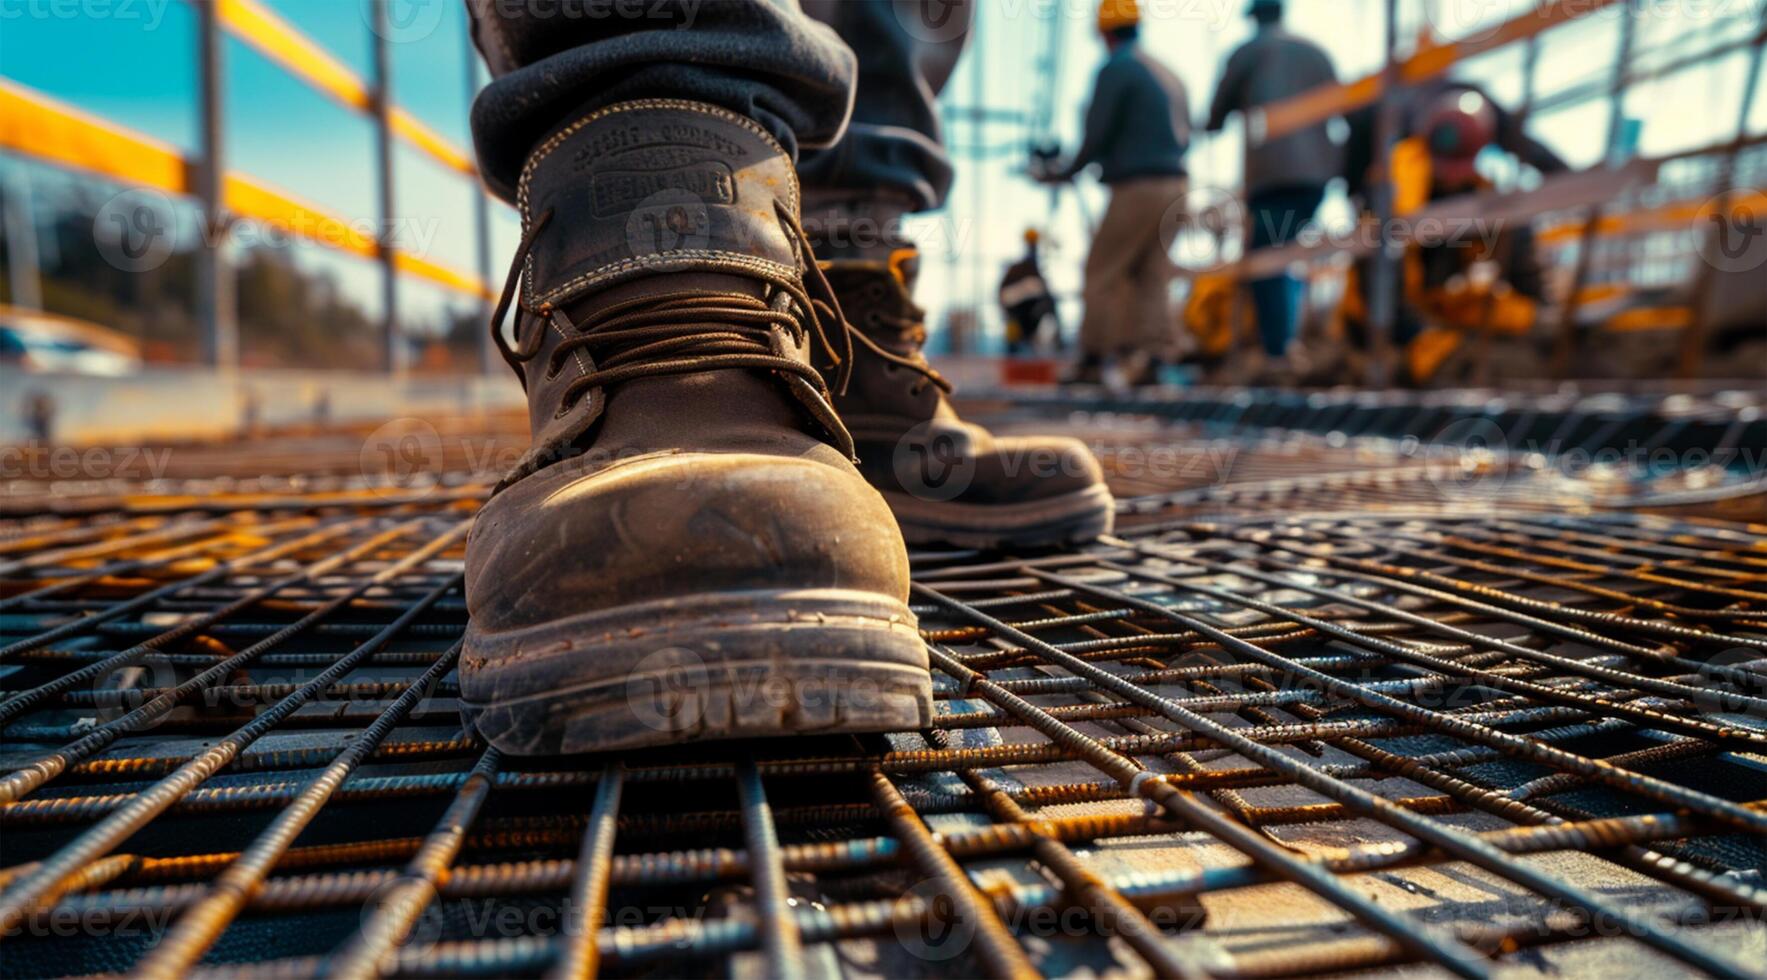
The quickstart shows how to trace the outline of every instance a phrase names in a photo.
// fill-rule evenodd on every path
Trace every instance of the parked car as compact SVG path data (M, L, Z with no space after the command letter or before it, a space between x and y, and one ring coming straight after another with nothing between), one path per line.
M140 343L112 329L74 318L0 304L0 367L14 368L33 373L65 373L112 377L133 374L141 368L142 356Z

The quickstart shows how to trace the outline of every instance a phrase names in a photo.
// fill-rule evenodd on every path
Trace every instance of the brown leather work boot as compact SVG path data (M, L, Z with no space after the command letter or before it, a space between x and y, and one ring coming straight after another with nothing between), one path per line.
M895 251L887 261L838 260L821 263L848 320L882 356L857 358L844 393L832 372L824 372L836 392L835 407L855 439L862 473L884 496L909 543L947 543L963 547L1036 547L1091 540L1113 527L1114 503L1096 459L1081 441L1063 437L996 437L984 428L961 420L946 398L950 386L929 368L922 349L925 340L924 313L911 299L918 270L918 251L906 248Z
M827 293L802 236L794 165L776 142L754 121L709 105L667 99L616 104L568 124L534 149L518 186L524 233L495 323L521 288L514 349L497 340L527 390L534 444L479 514L467 546L466 587L470 616L460 668L461 703L481 734L500 750L517 754L601 751L698 739L924 727L932 717L927 658L907 599L907 554L887 507L851 464L852 445L809 358L851 355L845 327L819 316L803 276Z

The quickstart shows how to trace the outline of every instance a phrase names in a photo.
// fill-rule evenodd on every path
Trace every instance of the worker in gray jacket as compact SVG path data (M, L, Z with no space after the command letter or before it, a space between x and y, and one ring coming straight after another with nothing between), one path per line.
M1319 208L1327 183L1341 171L1341 152L1329 136L1325 121L1257 144L1247 129L1244 176L1247 217L1246 252L1289 244ZM1255 36L1230 56L1215 95L1206 128L1219 132L1232 112L1243 114L1337 80L1332 64L1322 48L1287 31L1282 25L1282 0L1252 0L1246 13L1258 23ZM1271 358L1284 358L1295 335L1303 284L1292 276L1282 275L1251 282L1252 296L1264 349Z
M1110 188L1110 202L1097 229L1085 264L1083 294L1085 307L1080 330L1081 359L1074 380L1098 381L1107 358L1126 358L1131 383L1154 383L1172 344L1173 325L1168 296L1173 267L1168 255L1183 213L1188 178L1183 159L1189 143L1189 104L1182 82L1138 44L1140 10L1135 0L1103 0L1098 11L1098 28L1110 52L1097 77L1094 93L1086 114L1082 144L1068 165L1051 167L1040 178L1052 182L1071 180L1088 167L1097 166L1099 180Z

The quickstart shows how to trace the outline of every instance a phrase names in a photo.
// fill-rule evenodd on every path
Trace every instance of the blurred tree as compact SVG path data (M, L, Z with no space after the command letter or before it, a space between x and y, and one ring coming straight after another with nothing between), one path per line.
M99 245L94 222L118 188L78 179L33 185L49 191L34 201L38 223L42 299L45 310L90 321L141 340L145 358L156 363L193 363L199 358L199 331L194 312L195 264L194 216L189 202L174 200L181 236L162 263L143 271L130 271L108 261ZM260 244L235 251L242 366L367 370L379 370L379 320L345 293L334 275L301 267L290 246ZM406 334L417 349L414 365L426 373L476 373L479 318L474 312L446 307L436 315L437 323L406 323ZM9 250L0 242L0 300L9 300L4 272Z

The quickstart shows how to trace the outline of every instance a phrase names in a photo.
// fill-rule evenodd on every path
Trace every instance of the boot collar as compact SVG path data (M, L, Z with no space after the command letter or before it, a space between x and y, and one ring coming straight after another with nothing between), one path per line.
M493 320L494 338L528 392L533 445L500 487L580 450L606 406L606 387L635 378L732 369L756 369L778 377L839 450L852 457L853 442L831 407L830 393L806 353L810 348L850 371L853 345L830 287L816 268L796 214L799 204L796 174L784 150L755 122L714 106L678 100L642 100L609 106L562 127L538 147L524 168L517 195L525 231ZM512 306L516 311L513 348L497 329Z

